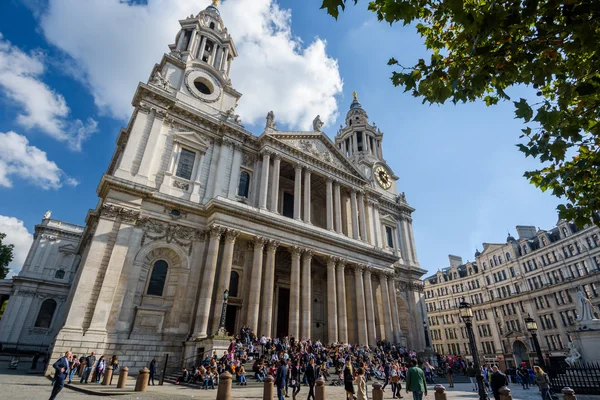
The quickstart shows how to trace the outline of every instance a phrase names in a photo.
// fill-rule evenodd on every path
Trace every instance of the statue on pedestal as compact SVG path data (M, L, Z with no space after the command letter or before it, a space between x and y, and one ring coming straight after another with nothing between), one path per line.
M580 285L577 292L577 321L581 322L585 321L598 320L595 317L595 308L584 292Z
M565 360L569 365L570 367L574 367L577 362L581 359L581 355L580 353L572 342L568 342L569 353Z
M50 219L51 215L52 212L49 210L47 211L46 212L43 217L44 220Z
M267 129L271 129L276 130L275 117L274 113L273 111L269 111L266 118L266 124L265 128Z
M320 117L320 115L317 115L315 119L313 121L313 130L316 132L320 132L324 124L321 120Z

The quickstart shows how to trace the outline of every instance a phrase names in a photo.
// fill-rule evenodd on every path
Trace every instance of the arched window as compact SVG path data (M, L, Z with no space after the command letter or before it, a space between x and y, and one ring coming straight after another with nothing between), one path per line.
M246 171L241 171L240 176L238 188L238 196L247 198L249 193L250 179L250 174Z
M65 271L61 269L55 272L55 278L58 279L64 279L65 273Z
M167 275L168 268L168 264L163 260L159 260L154 263L152 272L148 286L147 293L149 295L162 296Z
M510 254L508 251L506 254L506 260L509 261L510 261Z
M498 265L497 261L497 257L495 254L493 257L494 266L497 266Z
M211 22L209 26L210 29L214 30L215 28L215 23L213 22Z
M35 327L40 328L49 328L51 324L57 305L56 301L52 299L46 299L42 304L35 322Z
M568 236L567 232L567 228L565 227L562 228L563 237L567 237Z
M234 271L231 271L230 278L229 289L229 296L234 297L238 297L238 290L239 276L238 272Z
M523 254L527 254L527 246L525 245L524 244L522 248L523 250Z

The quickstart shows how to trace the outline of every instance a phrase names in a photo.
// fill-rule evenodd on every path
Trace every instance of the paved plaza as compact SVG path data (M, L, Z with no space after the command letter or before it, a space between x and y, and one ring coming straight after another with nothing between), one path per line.
M16 400L44 399L50 396L51 384L47 378L37 375L27 375L20 371L9 371L3 368L0 372L0 378L1 398ZM150 386L147 393L133 393L129 395L106 395L100 398L109 399L127 400L131 399L140 400L156 400L161 399L184 400L192 398L203 400L214 400L216 396L216 390L200 390L165 383L165 386ZM447 400L478 399L477 394L471 391L470 384L456 384L454 389L447 389ZM240 387L233 385L232 399L262 399L262 388L256 386ZM534 388L530 390L522 390L518 385L511 385L513 400L540 400L539 392ZM91 395L66 388L58 396L58 400L78 400L89 399ZM344 400L345 396L341 387L326 386L326 400ZM577 400L600 400L600 396L586 396L578 395ZM305 400L308 388L303 386L298 396L298 400ZM87 384L86 389L106 388L95 384ZM430 385L428 399L434 400L433 390ZM391 393L387 390L383 399L392 399ZM412 396L408 395L403 391L404 399L411 400Z

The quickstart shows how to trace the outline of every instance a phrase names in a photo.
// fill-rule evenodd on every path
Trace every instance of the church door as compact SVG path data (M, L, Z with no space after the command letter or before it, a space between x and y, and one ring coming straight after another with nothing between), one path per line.
M289 302L290 292L289 288L279 288L278 298L277 321L276 333L276 337L281 338L285 336L289 335L288 328L289 330Z

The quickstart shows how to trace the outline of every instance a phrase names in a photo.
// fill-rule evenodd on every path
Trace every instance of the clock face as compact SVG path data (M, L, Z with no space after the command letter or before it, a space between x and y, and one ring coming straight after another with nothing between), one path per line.
M382 188L386 190L390 188L392 184L392 180L389 174L383 166L378 166L374 171L376 179L378 183Z

